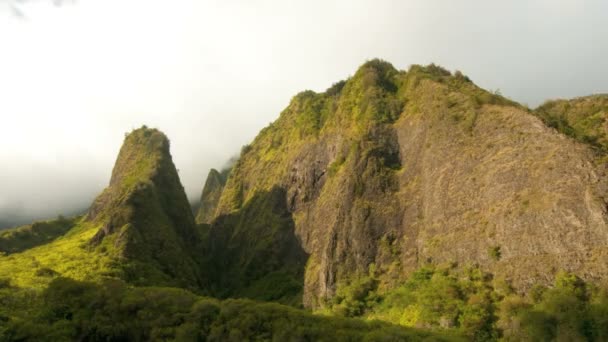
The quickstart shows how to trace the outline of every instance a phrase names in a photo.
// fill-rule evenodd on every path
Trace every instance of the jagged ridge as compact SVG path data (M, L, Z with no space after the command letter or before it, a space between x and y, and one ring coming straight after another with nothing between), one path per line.
M525 289L535 283L549 283L557 269L573 270L586 279L599 279L608 273L605 265L608 237L605 197L604 168L595 164L596 153L587 146L569 140L547 127L523 106L479 88L459 72L453 74L437 66L413 66L406 72L397 70L384 61L373 60L362 66L352 78L336 84L324 93L304 92L295 96L278 120L260 132L252 144L244 149L222 193L214 222L209 231L210 242L218 251L230 247L242 275L240 283L261 282L265 277L249 271L261 267L279 271L294 262L265 264L261 256L289 249L274 232L282 230L269 223L258 222L253 229L248 226L244 209L258 201L260 194L282 190L287 213L294 221L293 235L303 252L299 264L307 263L303 271L289 267L292 276L304 271L304 305L321 306L336 294L336 289L372 272L380 281L379 288L389 288L402 281L414 270L428 263L477 264L514 284L516 288ZM245 236L265 236L259 241ZM233 217L230 224L223 220L227 216Z
M210 170L201 194L200 205L196 215L196 222L200 224L207 224L211 223L214 217L220 197L230 171L230 167L219 172L215 169Z

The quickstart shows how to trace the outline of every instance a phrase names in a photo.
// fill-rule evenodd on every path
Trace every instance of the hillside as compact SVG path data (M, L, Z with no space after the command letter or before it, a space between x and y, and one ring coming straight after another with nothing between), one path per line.
M169 152L169 142L166 136L157 130L144 127L132 132L126 137L114 167L109 186L97 198L91 207L86 220L101 227L91 241L96 250L101 251L121 260L120 267L128 281L139 284L162 284L166 283L197 288L201 285L201 271L196 261L196 249L199 239L191 209Z
M49 221L35 222L29 225L22 226L0 232L0 253L8 254L17 253L34 247L48 243L62 235L74 226L76 219L67 219L63 217L59 217L58 219Z
M97 197L85 217L43 222L2 232L0 236L0 250L8 254L0 257L0 277L10 275L13 286L43 288L55 277L62 276L80 280L94 280L117 277L134 284L145 285L170 285L201 289L202 272L196 260L196 247L200 240L189 205L169 153L169 142L165 135L155 129L141 128L127 135L116 161L109 186Z
M225 169L220 172L215 169L211 169L208 174L201 194L200 205L197 211L196 218L196 222L199 223L207 224L211 223L214 217L220 197L230 171L230 169Z
M116 160L108 187L97 197L84 216L44 221L0 232L0 340L105 340L240 341L244 340L347 341L456 340L608 340L608 219L606 195L606 122L608 97L602 95L548 102L534 110L478 87L466 76L432 64L401 71L384 61L371 59L352 76L321 93L306 91L297 94L275 122L263 129L251 144L244 146L237 161L221 171L209 170L195 219L171 157L169 140L161 131L144 126L127 134Z
M607 134L608 128L606 121L608 114L608 95L594 95L568 100L551 100L538 107L534 112L549 126L555 128L562 133L582 142L589 144L602 150L603 153L608 152L608 139Z
M549 128L525 107L479 88L458 71L455 75L437 66L415 66L400 72L384 61L374 60L363 65L351 79L337 83L322 94L308 91L297 94L275 122L261 131L251 145L245 147L226 184L209 232L216 269L222 269L220 283L234 294L256 293L262 283L278 283L277 274L288 284L300 283L305 307L323 308L344 288L371 274L378 282L379 291L392 289L417 269L426 265L457 265L461 268L476 265L524 292L536 284L551 285L557 270L571 271L588 281L602 281L607 275L608 238L605 167L598 162L598 152Z
M56 278L39 298L29 298L28 309L32 311L25 319L13 317L10 325L5 328L6 316L2 315L7 306L0 308L0 339L12 341L164 341L233 341L256 340L293 341L401 341L409 340L463 341L458 335L424 331L406 328L379 322L368 323L354 319L318 316L299 310L273 303L261 303L245 300L234 300L220 301L210 298L200 297L182 289L153 287L129 287L121 281L107 280L100 283L80 282L65 278ZM0 299L5 299L3 291L0 287Z
M444 334L405 328L385 323L366 323L359 320L318 316L278 304L236 300L220 301L200 296L182 289L158 286L181 286L205 293L201 274L206 271L198 262L201 255L201 240L176 170L171 160L168 138L158 130L142 127L127 135L114 167L109 186L96 199L85 217L39 222L3 232L0 236L0 339L4 341L142 340L215 341L252 339L359 340L379 339L402 340L410 339L459 340L458 334ZM156 287L133 287L144 285Z

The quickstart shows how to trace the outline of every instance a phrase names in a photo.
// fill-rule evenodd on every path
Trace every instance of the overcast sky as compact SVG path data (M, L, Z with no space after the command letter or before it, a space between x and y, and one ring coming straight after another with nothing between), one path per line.
M0 220L21 215L28 218L51 217L86 206L107 184L124 133L143 124L161 129L171 138L173 156L190 199L198 198L209 167L219 167L279 114L295 93L305 89L321 91L352 74L366 59L380 57L403 69L412 64L438 63L451 70L460 69L482 87L501 90L502 94L534 107L549 98L571 97L608 91L608 0L545 0L493 1L488 0L348 1L315 0L293 1L225 0L221 1L85 0L54 6L52 1L0 0Z

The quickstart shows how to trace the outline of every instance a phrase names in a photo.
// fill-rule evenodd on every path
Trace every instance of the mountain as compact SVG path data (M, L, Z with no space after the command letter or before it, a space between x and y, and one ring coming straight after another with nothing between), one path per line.
M126 261L121 264L127 280L137 283L149 283L152 279L172 282L177 280L182 286L190 285L196 287L200 286L201 272L192 252L197 246L198 237L191 209L169 151L169 141L165 135L157 130L144 127L130 133L125 139L114 166L109 186L96 198L87 215L87 220L101 227L91 240L91 245L110 251L118 258Z
M161 132L144 126L127 134L114 166L108 187L96 198L85 215L40 222L0 232L0 340L177 340L181 341L302 340L392 341L411 340L577 340L608 341L608 219L606 195L608 97L604 95L550 101L534 110L480 88L460 72L452 73L434 64L399 71L386 61L372 60L361 66L351 78L336 83L324 92L305 91L297 94L275 122L264 128L227 169L209 171L195 220L171 156L169 139Z
M159 130L143 127L129 133L126 137L115 164L109 185L96 199L85 216L41 222L1 232L0 240L0 341L137 341L160 340L192 341L293 340L416 340L459 341L464 340L457 334L432 332L385 323L316 315L284 305L231 299L222 301L197 295L206 291L212 275L205 275L203 252L209 250L203 243L205 224L196 225L169 151L169 141ZM266 221L276 217L278 226L284 225L285 208L277 207L277 212L265 213L253 207L250 218L260 217ZM269 206L285 196L279 191L267 199Z
M0 239L0 251L11 254L0 260L0 274L11 275L13 286L44 288L54 277L63 276L81 280L99 280L109 278L119 278L136 285L171 285L200 290L204 272L197 261L200 257L200 237L188 202L169 151L169 139L158 130L143 127L132 132L126 136L114 166L109 186L94 201L86 215L70 219L61 218L55 221L43 222L2 232Z
M418 269L429 265L453 265L456 269L475 265L524 293L537 284L550 285L557 270L571 271L588 281L602 281L608 274L608 233L606 205L606 168L598 151L591 146L568 138L543 123L538 117L552 117L559 106L547 105L535 112L501 96L479 88L460 72L453 74L438 66L413 66L407 71L399 71L387 62L373 59L362 66L350 79L337 83L322 94L307 90L295 96L276 122L263 129L251 144L245 147L223 190L209 232L211 259L226 295L258 294L261 287L276 289L285 283L292 290L300 284L304 306L318 309L330 304L343 289L371 276L379 282L373 288L388 290L397 286ZM586 108L583 100L575 106L583 113L564 118L573 127L598 125L593 106ZM603 130L594 133L602 144Z
M45 244L64 234L74 226L76 219L67 219L63 217L59 217L58 219L49 221L42 221L19 227L5 231L0 231L0 253L9 254L16 253L41 245Z
M226 182L230 170L229 168L220 172L215 169L211 169L208 175L201 195L200 206L197 211L196 218L196 222L199 223L209 224L214 217L221 194Z

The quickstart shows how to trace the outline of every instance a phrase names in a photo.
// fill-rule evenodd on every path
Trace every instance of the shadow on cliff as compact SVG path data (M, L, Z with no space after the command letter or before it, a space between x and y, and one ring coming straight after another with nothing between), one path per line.
M269 191L257 193L236 212L218 217L211 225L202 225L206 252L205 269L209 283L208 287L212 295L222 298L233 297L241 297L267 301L275 301L301 307L305 265L309 256L303 249L295 233L295 223L287 204L285 188L275 187Z

